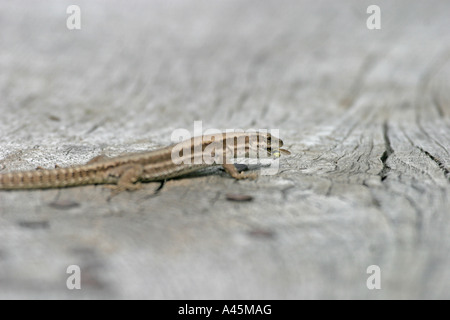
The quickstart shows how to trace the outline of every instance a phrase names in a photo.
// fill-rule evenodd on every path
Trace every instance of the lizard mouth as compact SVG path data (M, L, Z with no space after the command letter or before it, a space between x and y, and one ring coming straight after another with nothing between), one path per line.
M286 149L281 149L280 147L279 152L280 150L281 154L285 155L289 155L292 153L290 151Z
M267 150L270 156L271 155L278 157L281 155L289 155L292 153L289 150L280 148L276 149L268 148Z
M271 145L267 148L267 152L271 155L278 157L282 154L283 155L290 155L291 153L289 150L280 148L284 145L284 142L280 139L277 140L278 144L278 145L276 149L271 147Z

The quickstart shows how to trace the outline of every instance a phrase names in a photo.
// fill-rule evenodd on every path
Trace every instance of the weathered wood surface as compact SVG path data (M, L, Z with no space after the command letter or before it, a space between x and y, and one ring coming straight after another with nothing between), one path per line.
M0 192L0 298L421 298L450 298L450 156L450 25L448 1L376 1L382 12L382 30L366 29L367 8L371 1L152 1L53 1L1 2L0 7L0 172L16 170L79 164L99 154L116 155L123 152L147 150L170 143L170 133L176 128L192 129L194 120L202 120L204 128L278 128L293 156L281 158L282 170L278 175L261 177L256 181L234 181L220 171L167 182L160 192L153 194L159 184L148 184L142 191L123 193L108 202L109 191L100 186L44 191ZM66 288L66 267L74 263L82 267L82 289L71 291ZM67 5L78 4L82 11L82 30L70 32L66 27ZM375 264L381 267L382 290L367 290L367 267ZM239 203L226 200L226 193L253 195L255 201Z

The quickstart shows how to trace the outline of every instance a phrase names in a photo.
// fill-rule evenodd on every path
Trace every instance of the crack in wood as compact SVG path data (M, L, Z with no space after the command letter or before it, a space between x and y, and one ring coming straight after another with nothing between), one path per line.
M391 167L386 163L389 158L394 152L393 148L392 148L389 136L389 127L387 121L385 121L382 128L385 147L385 150L382 155L380 159L382 161L383 167L379 173L377 174L381 177L381 181L384 181L391 170Z
M416 147L428 157L434 162L435 162L440 169L444 172L444 176L450 181L450 171L449 169L445 167L444 163L439 159L434 156L427 151L420 147L416 146Z

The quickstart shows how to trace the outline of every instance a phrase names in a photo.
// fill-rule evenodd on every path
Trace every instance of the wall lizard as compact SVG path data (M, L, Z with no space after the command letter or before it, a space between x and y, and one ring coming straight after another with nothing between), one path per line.
M290 154L287 150L279 148L283 145L283 141L267 133L256 133L230 133L215 135L206 135L189 139L174 145L148 152L129 154L111 158L104 156L97 156L84 165L65 168L45 169L4 173L0 174L0 189L7 190L59 188L95 184L113 184L116 191L135 190L141 187L141 182L161 181L180 176L211 166L222 165L226 172L236 179L256 178L255 173L240 173L229 159L236 157L239 150L244 150L244 157L254 156L258 158L269 155ZM210 155L214 157L214 161L195 161L203 158L209 149ZM174 163L173 154L177 155L179 160L189 160L182 163ZM191 151L183 154L183 150Z

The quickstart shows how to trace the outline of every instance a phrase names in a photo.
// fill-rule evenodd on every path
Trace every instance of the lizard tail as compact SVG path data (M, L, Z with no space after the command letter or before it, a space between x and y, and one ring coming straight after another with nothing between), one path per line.
M23 189L34 189L55 188L102 183L103 179L96 174L95 170L85 170L74 167L72 168L67 168L47 169L31 171L17 172L6 173L0 174L0 189L6 190Z

